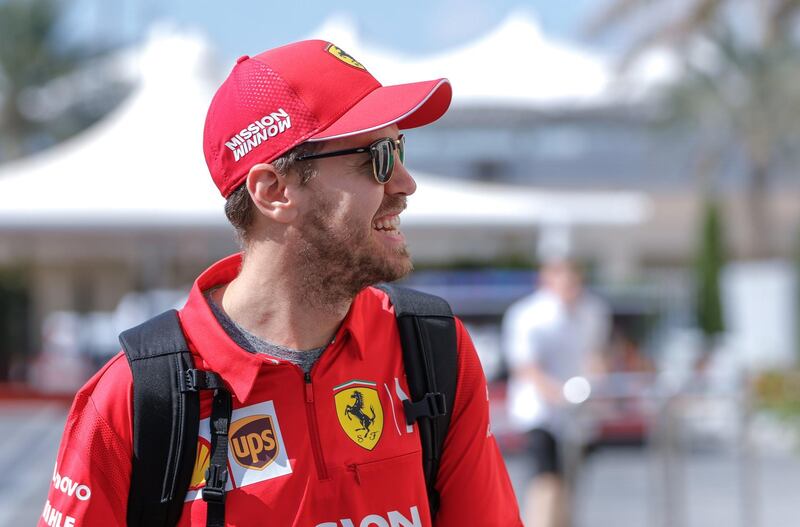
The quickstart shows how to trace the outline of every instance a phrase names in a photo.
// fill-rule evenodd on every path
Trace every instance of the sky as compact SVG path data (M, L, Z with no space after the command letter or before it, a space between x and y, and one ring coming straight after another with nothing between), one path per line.
M133 42L141 39L149 25L156 20L169 21L181 28L199 30L206 34L217 48L222 61L231 61L243 54L255 54L266 49L305 37L332 15L344 14L353 18L364 40L372 44L413 54L433 53L467 42L487 32L514 11L523 10L538 19L545 34L569 40L580 38L582 22L609 0L569 0L565 2L550 0L414 0L382 2L361 0L326 1L322 0L267 1L247 0L171 0L73 0L65 25L66 31L74 38L98 38L104 41Z

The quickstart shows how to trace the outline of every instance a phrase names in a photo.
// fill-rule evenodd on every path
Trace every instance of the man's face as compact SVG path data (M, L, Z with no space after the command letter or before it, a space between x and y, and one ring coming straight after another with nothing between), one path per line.
M340 293L354 294L364 287L378 282L395 280L409 273L412 267L404 236L399 229L399 215L406 206L406 197L415 191L416 183L396 156L393 174L389 182L382 186L374 179L370 154L355 154L315 160L319 173L304 187L309 196L305 201L299 229L301 238L299 255L306 271L326 278L322 284L331 294ZM349 138L326 142L320 152L324 152L366 146L383 137L397 138L399 133L396 125Z
M545 286L558 296L565 303L570 306L572 305L579 299L583 289L583 282L581 272L574 263L567 261L547 263L542 270L542 275Z

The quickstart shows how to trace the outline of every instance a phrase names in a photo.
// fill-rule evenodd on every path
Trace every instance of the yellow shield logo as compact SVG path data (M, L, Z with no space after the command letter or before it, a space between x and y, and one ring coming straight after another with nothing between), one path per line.
M197 490L205 486L205 474L210 462L210 444L204 437L198 437L197 450L195 463L193 469L189 490Z
M338 59L347 64L356 68L367 71L365 67L351 56L340 48L334 45L329 43L326 48L329 53Z
M381 437L384 421L383 413L376 383L358 380L352 380L334 388L337 416L344 431L350 439L363 448L372 451Z

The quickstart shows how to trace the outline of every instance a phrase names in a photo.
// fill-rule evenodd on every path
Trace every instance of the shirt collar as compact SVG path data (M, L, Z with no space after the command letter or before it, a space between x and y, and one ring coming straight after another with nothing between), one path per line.
M204 296L203 291L216 286L225 284L233 280L237 275L241 266L241 254L235 254L215 263L198 277L193 286L186 304L180 312L180 316L184 332L195 350L211 370L221 375L239 401L244 401L248 398L265 358L242 350L228 335L218 322Z
M358 359L364 360L365 356L365 351L364 340L366 325L366 315L369 309L368 305L370 300L368 290L364 289L354 299L336 337L337 342L340 337L347 337L352 338L353 343L350 349Z
M208 289L226 284L235 279L241 269L242 255L237 253L215 263L198 277L193 286L186 304L180 312L180 317L185 334L197 352L211 370L222 376L240 402L247 400L255 384L262 366L271 359L263 355L251 353L239 347L219 324L203 294ZM382 308L389 309L388 298L383 292L373 288L367 288L359 293L355 298L335 337L334 342L340 342L340 339L352 338L352 344L344 347L362 361L365 357L365 340L370 314Z

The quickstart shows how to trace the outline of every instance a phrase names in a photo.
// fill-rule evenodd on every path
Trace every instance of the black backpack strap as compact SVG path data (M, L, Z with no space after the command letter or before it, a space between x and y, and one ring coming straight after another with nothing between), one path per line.
M439 509L439 495L435 487L443 445L448 431L455 395L457 379L457 340L455 322L451 309L446 301L436 296L388 284L382 284L378 287L387 293L394 307L399 329L405 369L412 400L404 403L407 424L417 422L420 435L423 454L423 465L432 518Z
M121 334L119 339L130 365L133 377L133 462L127 514L128 526L168 526L176 524L181 514L185 493L180 493L189 486L194 462L199 423L199 399L197 393L181 390L188 371L193 369L193 362L175 311L173 309Z
M176 311L171 310L122 333L119 339L128 360L133 376L133 446L132 471L126 523L130 526L174 526L179 520L194 466L199 425L199 390L205 389L226 390L222 379L216 374L195 369Z
M209 466L205 474L206 482L205 486L202 490L202 498L207 504L207 527L225 527L225 487L228 479L227 466L228 444L228 435L232 412L232 402L230 392L225 389L217 389L214 394L210 419L211 431L211 450Z

